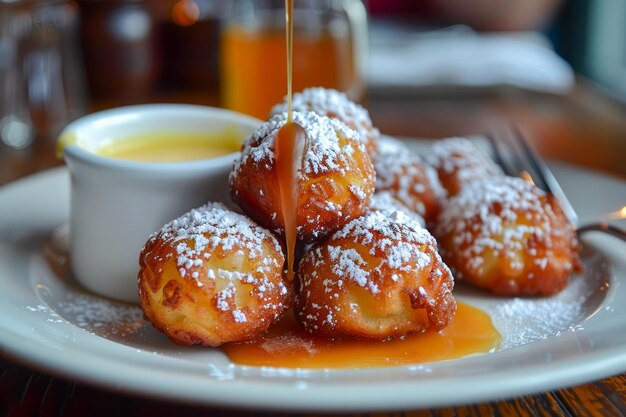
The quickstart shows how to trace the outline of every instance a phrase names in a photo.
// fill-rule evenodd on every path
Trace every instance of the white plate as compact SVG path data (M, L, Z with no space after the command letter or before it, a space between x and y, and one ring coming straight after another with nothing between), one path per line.
M51 372L120 391L211 405L224 405L258 409L355 411L362 410L398 410L486 401L574 385L626 371L626 303L615 301L626 299L626 287L619 281L626 278L625 246L605 236L590 236L586 241L584 256L587 270L575 277L566 291L555 298L540 300L494 298L477 291L460 288L459 298L489 312L504 338L504 348L498 352L450 361L402 367L353 370L297 370L235 366L219 350L175 346L144 322L137 307L108 301L86 293L69 278L58 278L45 261L43 253L56 254L54 244L60 244L66 232L59 228L68 219L69 181L66 169L60 168L35 175L0 188L0 349L3 354ZM626 182L561 165L552 165L553 169L584 221L598 218L623 206L626 198ZM56 229L56 238L49 238Z

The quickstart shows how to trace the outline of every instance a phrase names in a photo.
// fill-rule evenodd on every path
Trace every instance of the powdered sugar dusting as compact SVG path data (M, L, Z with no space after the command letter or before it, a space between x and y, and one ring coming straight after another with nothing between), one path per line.
M159 238L175 247L177 257L176 261L181 276L196 280L198 286L202 286L205 279L215 279L217 273L222 278L241 280L246 277L236 271L215 271L208 269L205 275L200 276L197 271L205 262L209 261L217 250L231 252L243 249L251 259L264 257L263 242L270 242L276 251L282 253L282 249L279 243L271 233L257 225L247 217L229 210L222 203L210 203L204 206L194 209L164 226L158 234ZM257 271L263 274L271 270L270 264ZM157 233L150 238L157 239Z
M314 342L310 339L294 335L289 334L287 335L265 340L260 347L265 351L271 354L280 354L283 352L292 352L296 350L300 353L310 355L314 355L317 351L314 346Z
M375 294L379 292L378 288L373 282L368 279L369 273L364 269L368 264L361 256L358 251L351 249L343 249L339 247L328 245L329 258L333 263L332 271L339 277L349 279L356 283L362 287L367 287L371 292Z
M436 242L429 232L414 220L400 211L394 212L391 216L379 211L370 211L364 215L351 221L333 235L331 240L349 239L357 244L369 248L369 254L375 256L384 253L381 263L373 271L388 267L401 271L408 271L412 269L410 262L417 260L419 269L425 268L430 262L430 256L416 257L420 245L431 245L436 246ZM368 264L355 249L345 249L328 245L330 259L333 263L333 272L339 277L351 280L375 294L379 291L377 286L369 279L370 271L364 268Z
M368 112L365 108L351 101L346 94L333 89L329 89L318 87L304 89L302 92L293 94L292 99L293 110L301 112L312 111L319 115L337 118L358 132L360 141L367 146L371 141L378 140L379 134L378 129L374 128ZM286 112L288 105L285 97L284 102L277 105L272 109L271 114L274 115Z
M429 232L402 211L396 211L390 214L375 210L370 210L360 217L352 220L336 232L326 241L315 246L307 252L300 263L300 287L296 304L296 312L306 330L315 333L337 332L368 337L379 337L400 336L411 331L422 331L430 326L439 329L446 325L456 306L452 295L453 281L451 273L438 254L436 241ZM406 311L423 309L429 320L428 324L398 312L398 304ZM401 314L403 319L391 319Z
M236 323L243 323L247 322L247 316L240 310L233 310L233 312L232 313Z
M552 225L556 216L550 204L545 204L545 192L519 178L513 177L501 177L470 184L451 200L441 213L437 227L437 235L453 235L453 243L463 259L467 259L469 269L478 273L482 273L481 257L485 249L504 254L513 269L523 269L523 264L517 260L517 253L523 249L524 236L532 236L550 248L552 237L560 237L569 230L553 230ZM546 265L548 260L544 258L538 258L534 261L541 267ZM518 218L523 215L527 218Z
M436 171L429 165L424 162L420 156L414 153L399 141L386 137L379 140L378 154L374 162L374 166L376 173L376 191L391 191L394 197L406 206L417 212L422 217L427 217L427 208L424 202L431 193L435 199L439 200L444 198L446 194L439 181Z
M504 175L503 171L498 165L494 163L490 156L471 141L465 138L454 137L436 142L432 147L430 152L425 155L426 162L437 170L444 174L454 174L459 188L478 180L483 180L491 177Z
M491 317L494 325L501 334L503 340L500 350L508 349L557 335L564 331L576 331L581 328L576 323L581 320L586 313L585 302L594 290L585 279L577 279L572 281L566 289L557 295L549 298L516 298L506 299L500 302L492 304L487 310Z
M57 306L59 314L81 328L108 338L117 337L126 337L135 334L147 323L143 318L143 312L138 306L112 302L108 300L86 294L76 293L71 293Z
M375 192L371 199L369 208L372 210L376 210L381 211L390 216L399 211L403 213L417 222L423 227L426 225L424 218L417 213L411 210L403 204L388 191Z
M212 281L210 288L216 288L216 307L219 311L230 312L236 323L246 323L248 319L244 311L240 310L240 298L249 295L260 301L262 308L273 311L278 315L283 309L284 305L275 302L274 295L287 293L285 283L275 275L282 270L282 247L276 238L268 231L259 226L247 217L229 210L222 203L210 203L199 208L194 209L164 226L159 233L152 236L148 246L156 240L175 248L174 254L168 253L168 256L175 256L179 274L184 279L194 280L196 285L201 287ZM227 256L232 257L232 270L213 266L212 259L216 256L218 263ZM245 259L253 261L257 268L253 271L239 271L237 265L247 261ZM238 295L238 288L247 288L245 294ZM274 250L267 254L268 246Z
M384 154L391 155L401 153L410 153L412 152L405 143L399 140L389 136L385 136L380 139L377 145L379 154Z
M30 305L25 306L26 310L32 313L36 313L46 317L45 321L52 324L57 323L61 323L65 320L55 311L51 309L47 306L42 304L32 306Z
M354 146L360 146L362 152L366 151L362 144L357 141L359 135L342 122L338 120L319 115L313 112L293 112L293 119L295 123L303 127L307 134L307 147L303 159L303 175L320 175L325 173L337 171L341 173L343 169L347 164L345 159L355 151ZM280 129L288 120L287 113L279 113L261 125L249 139L244 142L240 160L235 165L231 175L239 175L239 170L250 157L257 163L273 164L275 160L275 139ZM340 145L340 136L355 140L348 140L346 145Z

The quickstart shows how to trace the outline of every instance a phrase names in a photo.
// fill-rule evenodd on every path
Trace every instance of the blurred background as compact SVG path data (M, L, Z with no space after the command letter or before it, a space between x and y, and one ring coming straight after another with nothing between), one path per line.
M496 123L514 122L550 164L564 162L626 179L626 0L295 0L294 90L320 85L340 89L368 108L375 124L384 134L414 138L436 138L484 133ZM284 0L0 0L0 187L33 173L64 164L55 151L57 135L66 124L81 115L117 106L159 102L186 103L228 107L265 119L270 107L286 94L284 34ZM47 377L0 364L0 372L19 394L5 399L25 402L24 410L39 402L50 405L60 398L66 415L90 407L99 415L117 415L119 410L145 410L144 415L165 414L170 410L180 413L180 405L135 400L64 382L50 383ZM497 407L507 410L529 409L536 413L538 404L554 404L555 399L571 399L565 405L583 411L613 410L621 400L614 387L623 387L624 376L591 386L501 403ZM596 189L581 181L576 203L603 200L613 187ZM617 212L626 202L612 195ZM192 415L207 415L204 410L190 410ZM608 392L616 395L611 403L605 401ZM23 381L34 381L27 393ZM74 396L68 403L62 391Z
M25 148L36 140L53 140L66 123L84 113L116 106L150 102L181 102L225 106L263 118L287 90L284 79L283 0L0 0L0 137L4 148ZM579 78L597 85L618 100L626 100L626 2L620 0L370 0L296 0L295 91L312 84L344 89L352 98L365 104L390 95L422 99L426 97L511 94L513 90L555 95L569 94Z

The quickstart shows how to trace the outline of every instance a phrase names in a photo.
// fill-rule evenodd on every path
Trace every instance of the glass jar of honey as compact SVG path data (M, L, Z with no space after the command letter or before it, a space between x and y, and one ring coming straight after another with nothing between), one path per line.
M273 105L281 101L287 92L287 69L284 0L236 0L230 2L225 14L220 44L220 94L222 106L237 111L261 118L267 117ZM367 19L366 10L361 0L313 0L305 2L295 2L294 14L293 63L293 91L297 92L309 87L321 86L346 92L352 100L359 101L363 98L365 88L364 73L367 51Z

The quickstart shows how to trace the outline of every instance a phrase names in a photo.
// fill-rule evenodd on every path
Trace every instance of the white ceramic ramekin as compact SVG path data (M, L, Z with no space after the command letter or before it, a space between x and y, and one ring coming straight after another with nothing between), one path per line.
M224 130L239 131L242 141L262 123L258 119L221 109L200 106L173 104L149 104L117 108L88 115L69 124L60 135L59 143L63 146L63 155L71 175L71 208L70 219L71 241L71 266L77 280L95 293L119 300L134 302L138 301L137 288L138 258L140 251L150 235L172 219L208 201L229 201L228 175L237 153L207 160L172 163L147 163L119 160L99 155L95 151L103 144L114 139L162 131L188 133L217 132Z

